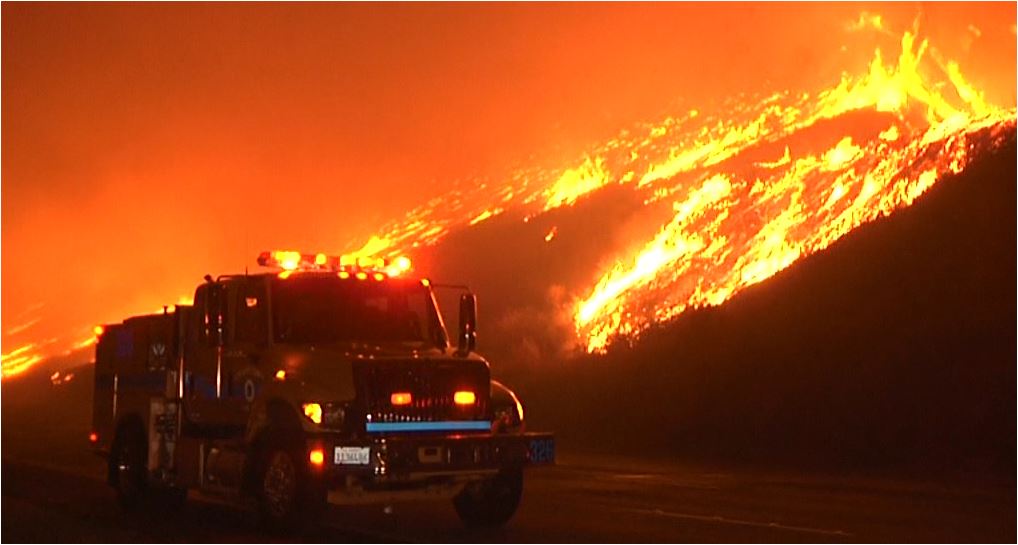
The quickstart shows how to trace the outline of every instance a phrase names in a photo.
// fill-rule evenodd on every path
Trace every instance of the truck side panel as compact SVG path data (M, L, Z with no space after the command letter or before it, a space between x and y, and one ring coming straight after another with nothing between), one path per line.
M174 313L131 318L123 323L107 327L97 344L93 412L93 429L98 435L98 447L103 450L110 450L118 426L128 418L134 419L147 431L150 413L150 406L153 398L163 399L176 376L177 339Z

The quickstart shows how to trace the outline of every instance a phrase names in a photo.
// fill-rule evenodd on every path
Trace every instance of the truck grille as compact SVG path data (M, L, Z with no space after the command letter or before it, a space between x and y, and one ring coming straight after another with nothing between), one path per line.
M370 422L422 422L490 420L490 371L484 362L472 361L448 361L420 360L398 361L361 360L355 363L354 371L357 378L358 399L365 410L365 415ZM456 391L472 391L475 395L475 402L470 405L457 405L453 399ZM408 405L392 406L391 395L396 392L409 392L413 398Z

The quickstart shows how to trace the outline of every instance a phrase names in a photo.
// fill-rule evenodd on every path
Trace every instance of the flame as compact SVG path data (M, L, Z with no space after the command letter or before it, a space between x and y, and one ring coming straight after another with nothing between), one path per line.
M544 238L545 243L546 242L550 242L554 239L557 234L558 228L557 230L557 226L553 226L547 233Z
M4 331L4 334L8 336L13 336L28 330L41 321L41 318L37 317L18 325L9 328Z
M514 172L497 192L486 183L458 188L411 211L404 220L389 225L361 249L388 255L439 242L449 231L487 221L509 209L523 210L523 222L551 210L576 204L588 195L611 184L628 184L645 194L645 206L671 205L673 217L649 240L614 258L604 270L595 272L593 285L575 288L576 304L571 312L579 340L590 352L604 349L613 337L635 335L653 323L669 319L691 307L721 304L745 288L768 278L804 256L824 249L855 227L910 204L945 174L960 172L969 161L967 143L973 134L989 127L1014 127L1015 109L994 106L966 79L958 63L944 58L913 27L900 35L898 55L890 64L878 48L862 75L845 74L831 87L810 93L776 92L757 101L738 96L725 104L723 117L694 109L635 131L628 131L587 154L577 166L559 171L531 168ZM801 132L818 131L853 112L872 112L874 131L839 135L820 149L789 138ZM846 29L892 35L880 14L864 13ZM776 154L746 162L741 156L777 144ZM544 238L547 243L557 234L553 227Z
M773 134L787 134L851 111L864 109L893 114L890 123L872 142L856 142L848 135L820 154L805 153L793 159L789 147L780 161L758 164L769 170L728 180L725 173L707 173L701 186L688 191L686 201L676 202L676 216L633 256L621 258L604 273L591 292L578 303L574 321L589 351L603 350L612 336L637 333L654 321L669 319L691 306L718 305L746 287L768 278L803 256L823 249L857 226L911 203L945 174L959 172L966 165L966 137L988 125L1014 123L1014 110L994 109L964 79L956 63L942 64L950 86L922 77L919 63L929 49L926 40L917 43L913 32L904 33L897 65L885 67L879 49L865 77L856 80L845 77L835 88L818 94L817 109L802 123L789 116L787 125ZM671 175L691 167L689 158L728 157L733 146L741 150L760 124L753 123L703 147L701 151L684 151L662 169ZM907 115L915 107L922 108L927 129L910 131ZM955 102L948 100L948 91L954 91ZM703 199L705 191L714 197ZM909 138L900 140L906 130Z
M542 195L546 200L544 207L544 212L561 206L574 203L580 197L604 186L610 181L609 173L605 169L604 158L598 157L593 159L588 158L578 167L574 169L567 169L548 190L544 191Z
M35 343L30 343L13 350L0 356L0 367L2 367L2 377L5 378L19 374L25 371L44 357L38 349L39 347Z

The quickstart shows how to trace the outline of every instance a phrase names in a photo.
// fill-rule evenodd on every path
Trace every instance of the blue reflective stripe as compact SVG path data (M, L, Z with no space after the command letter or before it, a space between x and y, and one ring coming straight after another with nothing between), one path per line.
M476 430L489 431L492 424L488 421L437 421L435 422L371 422L367 423L367 432L374 432L426 431L453 431Z

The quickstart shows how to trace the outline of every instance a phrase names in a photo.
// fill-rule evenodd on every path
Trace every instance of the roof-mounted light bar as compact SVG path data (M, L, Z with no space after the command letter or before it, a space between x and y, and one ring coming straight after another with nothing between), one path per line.
M331 271L343 273L360 272L366 272L376 274L384 274L390 277L396 277L412 269L412 264L409 258L402 256L392 260L365 256L331 256L321 253L302 253L297 251L283 250L261 252L257 259L257 263L261 266L281 269L285 272L290 271Z

